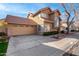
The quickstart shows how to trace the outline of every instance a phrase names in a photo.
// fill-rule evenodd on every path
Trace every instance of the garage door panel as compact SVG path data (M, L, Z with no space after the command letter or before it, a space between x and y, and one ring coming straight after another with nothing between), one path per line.
M28 26L30 27L9 27L8 30L8 35L23 35L28 34L32 34L36 33L36 27L32 27Z

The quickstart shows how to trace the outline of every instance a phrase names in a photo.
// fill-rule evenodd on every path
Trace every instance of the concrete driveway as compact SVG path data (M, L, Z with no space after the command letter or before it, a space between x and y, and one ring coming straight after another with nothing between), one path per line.
M71 45L72 45L73 41L74 42L78 40L74 38L75 39L65 38L60 40L52 38L50 37L52 36L43 36L35 35L31 35L29 36L22 36L12 37L10 38L8 47L6 55L9 56L62 56L60 55L64 54L65 50Z

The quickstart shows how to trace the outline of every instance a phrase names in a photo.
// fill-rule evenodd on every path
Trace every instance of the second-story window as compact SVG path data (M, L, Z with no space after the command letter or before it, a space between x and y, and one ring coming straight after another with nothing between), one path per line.
M48 18L48 14L44 13L42 13L41 12L40 17Z

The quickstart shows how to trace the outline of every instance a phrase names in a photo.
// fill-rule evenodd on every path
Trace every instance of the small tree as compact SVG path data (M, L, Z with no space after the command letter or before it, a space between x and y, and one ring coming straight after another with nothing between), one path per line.
M69 33L69 29L72 23L73 23L73 20L74 20L75 16L77 15L77 13L74 7L74 4L69 4L70 8L66 8L66 5L65 4L61 4L63 8L63 7L67 17L66 18L67 18L67 22L66 22L67 23L67 28L66 28L67 29L67 35ZM73 17L71 12L74 12ZM71 18L72 17L72 18Z
M61 22L62 20L60 16L58 18L59 22L58 31L59 34L61 30Z

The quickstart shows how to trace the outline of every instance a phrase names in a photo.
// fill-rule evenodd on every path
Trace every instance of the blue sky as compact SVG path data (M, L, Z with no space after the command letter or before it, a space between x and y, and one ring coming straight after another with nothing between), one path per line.
M0 19L5 18L7 14L8 15L13 15L23 17L27 17L28 12L30 12L34 13L40 9L46 7L50 7L52 10L59 9L62 14L64 11L64 10L61 5L62 4L54 3L0 3Z

